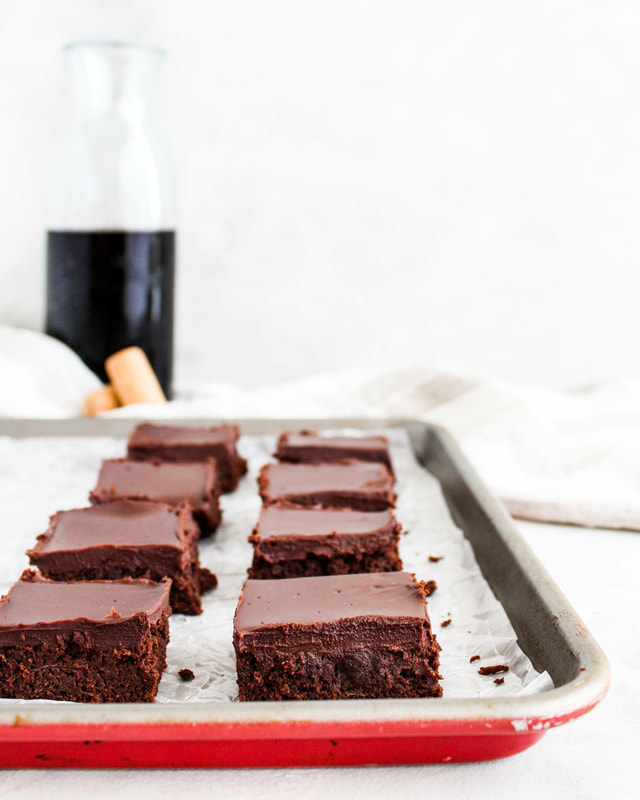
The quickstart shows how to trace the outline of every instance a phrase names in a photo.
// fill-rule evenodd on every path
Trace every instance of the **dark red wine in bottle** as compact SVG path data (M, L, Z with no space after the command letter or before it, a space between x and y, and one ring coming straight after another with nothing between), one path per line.
M46 332L70 346L96 374L105 380L104 361L110 354L129 346L139 346L146 354L166 395L170 399L172 382L175 237L174 231L56 231L48 231L47 262L47 297Z
M84 40L64 46L67 80L65 93L67 112L58 153L53 161L47 219L47 263L46 332L70 346L99 377L106 381L104 362L113 353L134 345L144 350L168 399L172 393L173 331L176 211L170 162L162 134L160 107L161 89L160 74L166 53L153 45Z

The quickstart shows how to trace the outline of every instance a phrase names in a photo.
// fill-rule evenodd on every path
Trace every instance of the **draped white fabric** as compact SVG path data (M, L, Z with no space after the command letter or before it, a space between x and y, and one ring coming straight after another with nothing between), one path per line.
M176 388L176 400L164 405L124 407L109 414L141 417L347 417L352 416L417 418L445 426L453 433L485 479L516 517L601 527L640 529L640 381L618 380L569 392L484 380L421 367L411 370L374 372L355 368L250 390L214 382ZM0 326L0 417L59 417L80 415L84 396L100 385L98 380L67 347L42 334Z

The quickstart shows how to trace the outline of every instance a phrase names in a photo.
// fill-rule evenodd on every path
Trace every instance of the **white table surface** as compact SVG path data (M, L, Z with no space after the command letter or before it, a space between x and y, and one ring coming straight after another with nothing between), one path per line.
M411 797L535 798L622 798L638 796L637 760L640 743L640 696L637 685L640 644L637 625L638 616L637 567L640 562L640 533L602 531L526 523L517 525L609 657L613 673L610 693L596 709L573 723L550 731L528 751L504 760L477 764L327 769L104 771L0 771L0 798L125 798L134 797L173 798L254 798L325 797L329 791L335 800L360 796L368 798Z

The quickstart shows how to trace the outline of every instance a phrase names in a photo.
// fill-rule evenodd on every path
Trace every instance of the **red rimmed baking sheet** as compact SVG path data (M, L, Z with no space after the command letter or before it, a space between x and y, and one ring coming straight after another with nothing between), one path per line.
M504 698L479 699L322 701L243 704L175 703L168 705L59 705L3 704L0 710L0 765L34 767L310 766L450 762L492 759L512 755L534 744L548 728L558 726L590 710L606 692L610 675L606 658L496 501L490 495L448 434L427 424L394 420L296 420L260 421L239 421L246 434L268 434L287 428L347 427L368 429L402 425L408 429L417 459L440 481L451 513L469 540L486 579L504 607L518 635L520 645L539 671L548 670L557 688L539 695ZM0 436L126 436L134 422L126 420L13 421L0 421Z

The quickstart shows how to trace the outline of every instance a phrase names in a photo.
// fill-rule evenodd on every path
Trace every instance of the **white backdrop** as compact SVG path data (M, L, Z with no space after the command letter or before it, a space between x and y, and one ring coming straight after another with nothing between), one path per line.
M41 328L44 292L44 201L53 137L62 122L57 112L61 43L76 38L122 38L160 43L168 49L165 115L180 189L177 380L215 379L252 386L353 364L372 366L426 363L560 385L640 371L637 309L640 284L640 185L638 76L640 72L640 6L620 0L405 2L207 0L55 0L0 0L0 170L3 178L0 199L0 322Z

